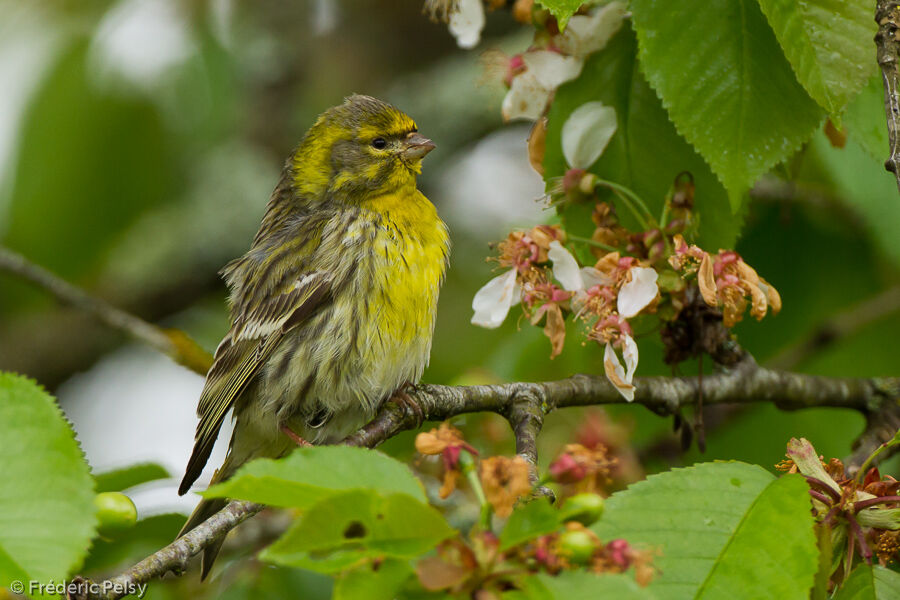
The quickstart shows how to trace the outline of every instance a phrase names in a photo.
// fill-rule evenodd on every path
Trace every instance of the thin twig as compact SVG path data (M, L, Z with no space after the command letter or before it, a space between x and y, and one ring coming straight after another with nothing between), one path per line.
M889 137L890 153L884 168L894 173L900 190L900 39L896 36L900 27L900 2L893 0L877 0L875 18L879 28L875 38L878 63L882 71L884 91L884 104Z
M178 330L166 330L143 320L104 301L67 282L49 271L29 261L23 256L0 245L0 270L13 274L43 289L59 300L91 315L111 328L123 332L135 340L145 344L170 357L178 363L199 373L205 375L212 361L212 357L184 333Z

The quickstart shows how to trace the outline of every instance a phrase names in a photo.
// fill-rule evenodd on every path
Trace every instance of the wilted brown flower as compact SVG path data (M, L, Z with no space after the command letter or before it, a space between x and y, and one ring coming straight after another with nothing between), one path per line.
M461 472L459 461L460 452L465 450L476 456L478 452L463 439L461 432L446 422L442 422L439 428L417 434L415 441L416 450L423 455L441 455L444 467L443 484L439 491L439 495L442 499L447 497L454 491Z
M636 582L642 586L648 585L654 576L656 571L652 563L655 552L637 550L624 539L614 539L606 544L602 550L596 554L591 566L591 570L597 573L620 573L625 571L634 566Z
M567 444L560 455L550 464L549 471L554 481L565 484L574 484L576 493L590 492L595 493L601 490L611 482L609 475L616 462L616 458L611 458L607 453L606 447L600 444L590 449L580 444Z
M532 9L534 0L516 0L512 10L514 19L520 23L528 25L531 24L532 18Z
M514 506L518 499L530 493L532 487L529 479L530 467L526 460L519 455L512 458L501 456L495 456L484 459L480 465L480 478L485 495L497 515L504 518L511 514Z
M681 235L676 235L674 239L675 253L669 257L669 263L675 270L687 275L696 273L698 287L705 302L710 306L722 308L724 326L732 327L742 319L749 303L751 316L760 321L770 308L773 315L779 312L782 305L781 298L776 289L756 273L736 252L729 250L722 250L716 255L711 255L696 246L687 244Z
M437 551L437 556L427 557L419 561L416 566L416 573L420 582L425 589L430 591L449 590L455 592L461 590L472 576L476 573L478 565L477 559L473 551L459 539L453 539L439 544Z
M873 467L867 472L863 482L863 490L867 493L877 496L892 496L897 495L898 490L900 490L900 482L890 475L882 476L877 467Z

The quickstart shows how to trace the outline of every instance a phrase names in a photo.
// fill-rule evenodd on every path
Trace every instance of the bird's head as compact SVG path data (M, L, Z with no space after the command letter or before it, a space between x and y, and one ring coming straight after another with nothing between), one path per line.
M418 133L416 124L409 116L390 105L369 96L354 95L347 98L342 105L331 108L320 116L294 154L292 162L294 186L298 193L308 198L319 198L327 196L344 201L354 201L390 192L407 185L415 185L415 175L421 172L421 159L436 146L430 140Z

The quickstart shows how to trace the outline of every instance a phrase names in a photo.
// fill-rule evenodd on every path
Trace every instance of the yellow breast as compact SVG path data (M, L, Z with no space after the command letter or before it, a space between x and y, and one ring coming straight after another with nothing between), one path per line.
M410 193L385 195L371 200L367 207L381 215L381 222L375 237L372 258L374 262L371 304L372 309L366 337L373 342L372 351L383 355L382 364L373 375L377 378L417 380L427 363L430 350L439 290L445 271L449 249L449 240L446 227L439 217L433 205L414 187Z

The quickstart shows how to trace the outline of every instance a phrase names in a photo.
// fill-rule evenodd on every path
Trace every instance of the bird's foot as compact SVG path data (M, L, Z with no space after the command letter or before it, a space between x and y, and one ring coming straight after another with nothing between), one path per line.
M394 392L390 400L395 403L407 413L412 413L416 418L416 429L421 427L425 420L425 415L420 405L409 395L408 390L414 390L415 386L411 383L407 382Z
M280 428L282 432L294 442L295 442L297 446L304 447L312 446L313 444L304 439L297 434L287 425L284 425Z

